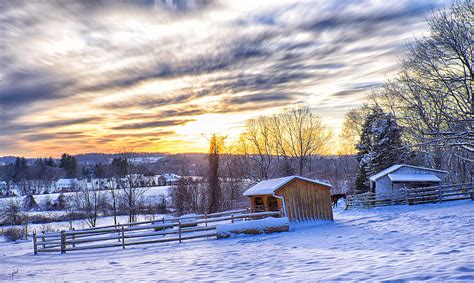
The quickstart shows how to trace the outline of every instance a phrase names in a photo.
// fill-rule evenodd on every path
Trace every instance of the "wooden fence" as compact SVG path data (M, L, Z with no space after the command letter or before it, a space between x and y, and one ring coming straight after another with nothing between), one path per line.
M378 196L374 193L370 192L354 195L349 195L347 198L347 208L366 208L402 204L416 205L417 204L443 202L448 201L470 199L474 200L474 188L472 183L467 183L463 184L457 184L436 186L402 189L397 198Z
M34 254L52 252L56 252L65 253L71 251L117 247L122 247L123 249L127 246L176 241L180 243L185 240L201 238L216 237L216 230L217 224L258 219L273 216L280 216L280 212L269 212L249 213L248 210L235 210L219 213L209 214L172 218L164 218L157 220L130 223L89 228L78 230L64 230L60 232L33 234L33 240Z

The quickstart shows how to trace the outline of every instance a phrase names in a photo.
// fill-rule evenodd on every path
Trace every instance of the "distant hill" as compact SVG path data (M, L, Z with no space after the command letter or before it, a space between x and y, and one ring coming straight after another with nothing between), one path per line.
M166 153L146 153L125 153L131 162L136 164L141 163L155 163L167 157L186 157L192 159L198 158L199 159L206 155L205 154L199 153L172 154ZM75 156L79 164L91 164L102 163L107 164L111 162L113 158L120 157L121 154L95 153L88 153L84 154L79 154ZM0 159L0 165L3 165L15 162L16 156L2 156ZM32 158L27 158L27 162L31 164L38 158L36 157ZM59 160L59 158L54 158L55 162Z

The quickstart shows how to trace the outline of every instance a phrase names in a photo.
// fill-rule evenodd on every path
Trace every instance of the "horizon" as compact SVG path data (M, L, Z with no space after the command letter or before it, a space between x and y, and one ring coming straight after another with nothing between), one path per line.
M181 155L179 154L187 155L185 154L194 155L192 154L201 155L207 155L209 152L178 152L174 153L170 152L124 152L126 153L120 152L93 152L81 153L69 154L67 151L58 155L53 156L53 155L34 156L20 155L1 155L0 158L8 158L8 157L12 158L23 157L27 159L50 158L57 159L61 159L61 154L68 154L72 156L89 155L95 155L93 154L101 155L99 154L108 155L132 154L142 155L153 154L160 155ZM319 154L316 156L323 157L347 156L351 156L355 154L344 154L329 153L325 154ZM243 154L237 153L224 153L230 155L241 155Z
M301 3L262 1L258 3L215 1L68 2L20 2L7 2L0 23L6 28L3 37L2 71L0 85L0 156L59 156L65 152L74 155L128 148L134 151L181 153L204 153L208 151L208 138L213 132L227 136L230 144L238 137L245 120L260 115L269 115L295 104L307 104L337 136L345 113L367 101L367 96L399 70L398 59L405 52L407 44L429 30L425 20L434 11L449 5L450 1L400 1L388 3L367 1L347 2L310 2Z

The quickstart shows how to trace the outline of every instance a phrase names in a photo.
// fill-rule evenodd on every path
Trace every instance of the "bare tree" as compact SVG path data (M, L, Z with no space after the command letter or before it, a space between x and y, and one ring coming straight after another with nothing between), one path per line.
M129 217L128 222L137 222L137 216L141 211L143 199L145 193L147 189L141 186L142 180L142 173L147 169L143 166L132 166L130 160L133 155L133 150L123 148L118 151L117 156L112 162L112 170L114 175L113 182L121 191L119 195L116 190L110 190L114 200L118 195L122 200L123 208L125 209ZM117 214L116 206L113 214ZM115 216L113 221L117 221Z
M4 218L5 218L5 222L14 225L20 224L22 221L21 204L20 200L16 199L17 198L12 198L6 202L1 211L0 217L1 215L3 219Z
M119 178L116 176L113 177L108 179L107 182L107 187L110 194L112 207L112 213L114 221L114 225L118 224L117 218L118 212L118 200L120 187L119 186Z
M411 143L434 155L435 168L441 165L441 156L448 147L455 147L470 153L474 152L474 102L472 90L472 79L473 75L472 60L472 28L474 21L472 12L474 8L472 1L465 0L454 3L449 11L441 11L435 14L428 21L431 31L430 35L422 38L410 45L408 55L403 59L401 72L396 78L387 83L379 97L378 102L393 111L409 137ZM458 154L458 158L466 158L473 161L464 154Z
M280 116L285 126L285 130L282 138L283 138L281 145L284 153L295 159L298 165L298 172L301 177L304 173L304 168L312 157L317 154L322 154L328 148L328 143L332 137L332 133L322 122L320 117L312 113L307 105L301 105L297 107L288 109L284 112Z
M355 145L359 142L360 136L361 131L362 133L362 128L365 118L368 114L370 108L366 103L360 107L352 109L348 112L345 115L340 135L339 136L339 148L337 153L340 155L354 155L357 151Z
M102 193L96 188L94 186L93 182L90 183L90 185L85 181L79 186L79 190L76 194L76 208L85 213L86 218L85 220L89 227L95 227L97 223L97 219L99 215L100 207L101 202L102 204Z
M202 189L203 184L198 180L191 177L182 177L178 182L178 184L173 187L171 195L172 202L177 214L180 215L188 213L196 213L206 211L206 209L201 201L200 195L203 194Z
M219 175L220 157L223 152L224 146L225 137L213 134L210 140L210 146L208 159L209 163L209 173L208 177L209 187L208 198L209 196L209 202L208 213L211 213L219 211L221 207L221 189Z
M245 126L245 130L240 136L238 144L238 151L245 159L246 166L244 167L248 177L254 180L265 180L271 178L275 172L274 164L276 159L277 147L276 139L274 133L272 117L260 116L260 117L247 120Z
M122 190L122 195L125 201L126 207L127 212L129 217L129 222L136 222L138 214L140 214L141 208L141 203L142 205L144 195L147 189L140 186L141 175L137 173L130 173L125 178L120 180L120 187Z

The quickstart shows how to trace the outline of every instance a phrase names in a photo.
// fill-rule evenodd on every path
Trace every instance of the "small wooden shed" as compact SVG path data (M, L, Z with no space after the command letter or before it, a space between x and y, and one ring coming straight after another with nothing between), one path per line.
M403 164L396 164L376 174L369 177L371 191L375 193L377 199L383 200L384 199L391 199L395 201L405 199L405 189L443 185L448 172L440 170Z
M244 196L249 197L251 202L251 208L253 212L274 211L281 211L291 221L324 220L333 220L333 216L331 202L331 185L326 183L298 176L291 176L263 181L250 188L244 192Z

